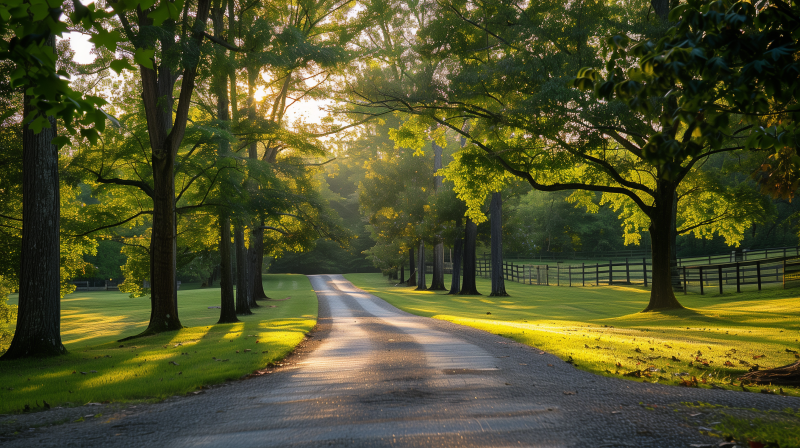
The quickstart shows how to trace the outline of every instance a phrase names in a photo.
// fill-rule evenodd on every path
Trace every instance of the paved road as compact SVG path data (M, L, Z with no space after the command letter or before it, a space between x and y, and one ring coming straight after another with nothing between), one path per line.
M800 406L800 399L717 390L698 390L631 382L591 375L539 350L469 328L404 313L376 297L355 288L340 275L310 276L320 302L319 326L312 339L274 373L210 390L202 395L174 398L162 403L118 410L98 420L39 429L2 444L9 447L40 446L287 447L329 446L366 447L396 446L577 447L686 447L691 444L720 442L699 433L696 420L665 406L686 401L701 401L727 405L778 409Z

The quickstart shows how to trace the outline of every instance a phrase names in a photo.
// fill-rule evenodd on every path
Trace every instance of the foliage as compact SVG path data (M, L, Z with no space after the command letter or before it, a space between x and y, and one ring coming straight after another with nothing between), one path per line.
M13 62L15 67L10 77L11 86L28 94L32 106L60 119L64 127L73 135L77 132L76 125L84 126L80 131L81 135L94 141L105 128L105 121L110 117L100 108L108 103L100 97L83 94L72 89L68 81L69 75L65 70L57 68L57 55L47 42L53 36L61 36L68 28L68 23L62 21L63 13L68 10L71 25L94 31L93 43L99 47L106 47L113 53L123 39L119 32L106 30L105 22L116 13L99 8L93 3L85 6L76 0L69 4L61 0L52 1L42 0L3 0L0 5L0 60ZM25 117L26 123L36 132L49 125L45 115L33 116ZM146 8L149 0L140 1L131 0L114 4L118 11L133 10L142 5ZM110 63L118 72L125 68L132 68L126 59L117 59ZM61 146L70 140L62 136L54 139L54 144ZM13 111L4 111L2 118L4 121ZM160 9L164 9L170 2L161 2Z

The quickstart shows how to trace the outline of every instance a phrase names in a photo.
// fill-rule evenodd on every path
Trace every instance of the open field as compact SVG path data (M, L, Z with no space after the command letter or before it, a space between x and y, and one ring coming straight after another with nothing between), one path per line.
M115 341L145 330L149 317L149 297L132 299L122 292L87 292L70 294L62 300L62 339L70 354L63 357L0 362L0 414L18 411L27 407L34 409L50 406L79 405L92 402L156 399L197 390L203 386L241 377L281 359L290 353L316 323L317 309L316 297L305 275L268 275L264 290L275 300L259 302L263 307L255 309L253 315L239 317L242 322L230 324L216 324L220 310L209 306L219 306L219 288L180 290L177 296L184 330L140 338L120 343ZM8 303L16 303L16 298L11 298Z
M448 296L444 292L416 291L411 288L394 286L378 274L347 274L346 278L359 287L384 299L405 311L473 327L504 336L552 353L582 369L609 376L622 376L637 380L673 384L690 383L695 376L700 387L741 388L735 378L757 365L762 369L791 364L800 356L800 289L707 295L691 294L677 296L687 309L661 313L639 313L647 304L650 292L644 288L625 286L575 287L530 286L506 281L507 297L488 297L490 281L478 278L478 289L487 296ZM800 396L799 388L783 388L785 393ZM780 392L775 386L766 390Z

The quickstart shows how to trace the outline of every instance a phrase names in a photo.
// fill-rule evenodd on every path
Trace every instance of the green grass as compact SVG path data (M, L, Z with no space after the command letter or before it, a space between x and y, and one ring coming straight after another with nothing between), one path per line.
M62 301L62 339L70 354L61 357L0 362L0 413L18 412L26 407L40 410L45 400L50 406L82 405L88 402L122 401L160 399L177 394L184 394L208 385L239 378L278 361L290 353L316 323L317 299L305 275L268 275L264 290L275 301L262 301L252 316L240 316L241 323L217 324L220 310L207 308L219 305L219 288L180 290L178 296L180 318L186 329L119 343L119 339L139 333L146 327L149 317L149 298L130 299L127 294L118 292L90 292L69 294Z
M680 384L695 377L700 388L714 386L740 389L739 383L732 385L734 379L757 363L762 369L789 364L797 360L795 351L800 352L800 323L799 290L769 290L737 294L713 295L688 294L677 297L687 309L667 312L640 313L649 299L649 291L644 288L619 286L581 287L529 286L507 281L505 285L510 297L488 297L489 280L478 279L478 289L487 296L454 296L392 285L378 274L347 274L346 278L357 286L382 298L405 311L469 326L507 337L552 353L567 361L570 357L579 368L599 374L667 384ZM781 392L777 387L749 387L753 391ZM783 387L784 394L800 396L800 389Z
M750 442L757 442L766 447L791 448L800 448L800 410L789 408L779 411L773 410L765 411L749 408L738 408L701 403L686 403L676 406L676 410L683 410L691 412L703 422L703 426L712 430L702 431L709 435L723 438L730 441L734 441L740 446L748 446Z

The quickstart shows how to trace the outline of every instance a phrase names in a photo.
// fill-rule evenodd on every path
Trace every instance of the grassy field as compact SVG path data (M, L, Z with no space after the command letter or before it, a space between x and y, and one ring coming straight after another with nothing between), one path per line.
M219 303L219 288L182 290L178 292L179 313L185 329L160 335L145 337L119 343L119 339L139 333L146 327L149 317L149 298L130 299L127 294L118 292L90 292L69 294L62 301L62 339L70 354L55 358L0 362L0 414L45 407L44 402L52 406L82 405L88 402L121 401L155 399L191 392L207 385L239 378L286 357L316 323L317 299L305 275L268 275L264 290L275 300L258 302L262 305L250 316L240 316L241 323L216 324L219 317Z
M488 297L490 282L478 279L478 289L484 296L454 296L392 285L378 274L347 274L346 278L358 286L409 312L482 329L555 354L582 369L604 375L625 377L633 380L712 387L741 388L734 379L756 365L763 369L789 364L797 360L800 349L800 309L799 290L770 290L720 295L679 294L678 298L687 309L661 313L639 313L647 304L650 292L640 287L607 286L597 287L562 287L532 286L506 281L507 297ZM800 389L783 387L784 393L800 396ZM781 392L775 386L767 390Z

